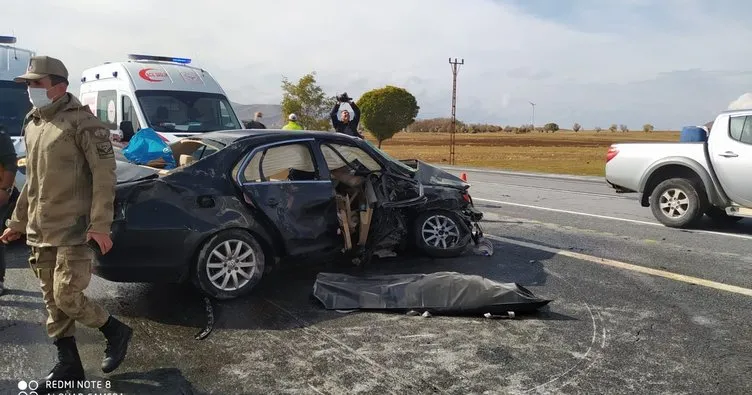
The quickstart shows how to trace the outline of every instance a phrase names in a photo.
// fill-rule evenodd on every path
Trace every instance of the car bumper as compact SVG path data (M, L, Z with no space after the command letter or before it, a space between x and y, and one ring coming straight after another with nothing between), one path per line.
M469 206L463 210L463 213L467 218L470 222L478 222L482 220L483 216L483 212L477 209L473 206Z

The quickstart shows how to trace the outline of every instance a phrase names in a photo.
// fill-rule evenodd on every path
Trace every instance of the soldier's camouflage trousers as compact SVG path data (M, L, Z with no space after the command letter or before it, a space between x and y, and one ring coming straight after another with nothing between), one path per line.
M93 262L93 251L85 245L75 246L43 247L31 247L31 253L29 263L39 281L48 314L46 326L48 335L53 338L60 338L74 335L76 321L93 328L99 328L105 324L109 316L103 307L87 298L83 292L90 282Z

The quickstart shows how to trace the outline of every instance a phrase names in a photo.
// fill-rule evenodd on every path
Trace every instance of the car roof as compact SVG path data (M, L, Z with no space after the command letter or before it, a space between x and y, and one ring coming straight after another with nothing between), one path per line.
M236 130L226 130L209 132L203 133L189 137L215 141L225 145L229 145L241 140L260 137L281 136L288 136L292 139L303 137L323 138L329 140L351 141L356 138L339 133L327 131L307 130L297 130L293 131L278 129L238 129Z

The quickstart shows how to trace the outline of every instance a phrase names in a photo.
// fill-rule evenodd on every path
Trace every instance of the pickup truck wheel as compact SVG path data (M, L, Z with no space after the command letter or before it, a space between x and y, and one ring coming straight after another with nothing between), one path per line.
M701 192L702 188L689 180L681 178L674 178L663 181L656 187L650 197L650 202L651 210L656 219L663 224L669 227L678 228L686 228L696 225L703 216L707 210L708 203L706 197Z
M728 215L723 209L716 207L711 207L704 213L709 217L716 223L723 225L725 224L729 224L737 222L744 218L742 217Z

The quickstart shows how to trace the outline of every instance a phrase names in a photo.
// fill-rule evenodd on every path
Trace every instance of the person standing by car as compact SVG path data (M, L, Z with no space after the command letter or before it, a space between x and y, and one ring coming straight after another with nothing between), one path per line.
M297 122L298 120L297 115L293 113L288 116L288 123L283 126L282 129L285 130L303 130L304 128Z
M17 167L17 158L13 143L10 137L7 133L3 125L0 125L0 217L3 222L3 230L5 230L4 222L10 214L9 209L13 200L17 194L14 186ZM5 274L6 272L5 245L0 242L0 296L5 292Z
M360 118L360 110L353 100L345 93L337 96L337 102L334 106L330 114L332 124L336 132L346 134L355 137L364 138L358 131L358 127ZM338 119L338 113L340 108L343 103L348 103L354 112L354 116L352 120L350 118L350 113L345 109L341 111L341 120Z
M254 119L252 121L248 122L247 123L246 128L249 129L266 129L266 126L261 122L260 121L264 115L260 112L256 112L254 115Z
M53 380L85 380L84 372L74 337L76 322L99 329L106 339L107 345L101 367L105 374L114 371L124 359L133 330L112 316L100 305L86 297L83 292L91 281L94 249L106 255L112 246L110 231L112 221L116 165L108 128L68 91L68 71L60 60L46 56L34 56L31 60L26 73L15 78L16 82L26 83L33 109L26 117L24 132L26 148L26 179L12 215L0 239L4 244L16 240L24 233L31 250L29 264L39 281L48 315L46 329L57 348L57 364L41 382L46 383Z

